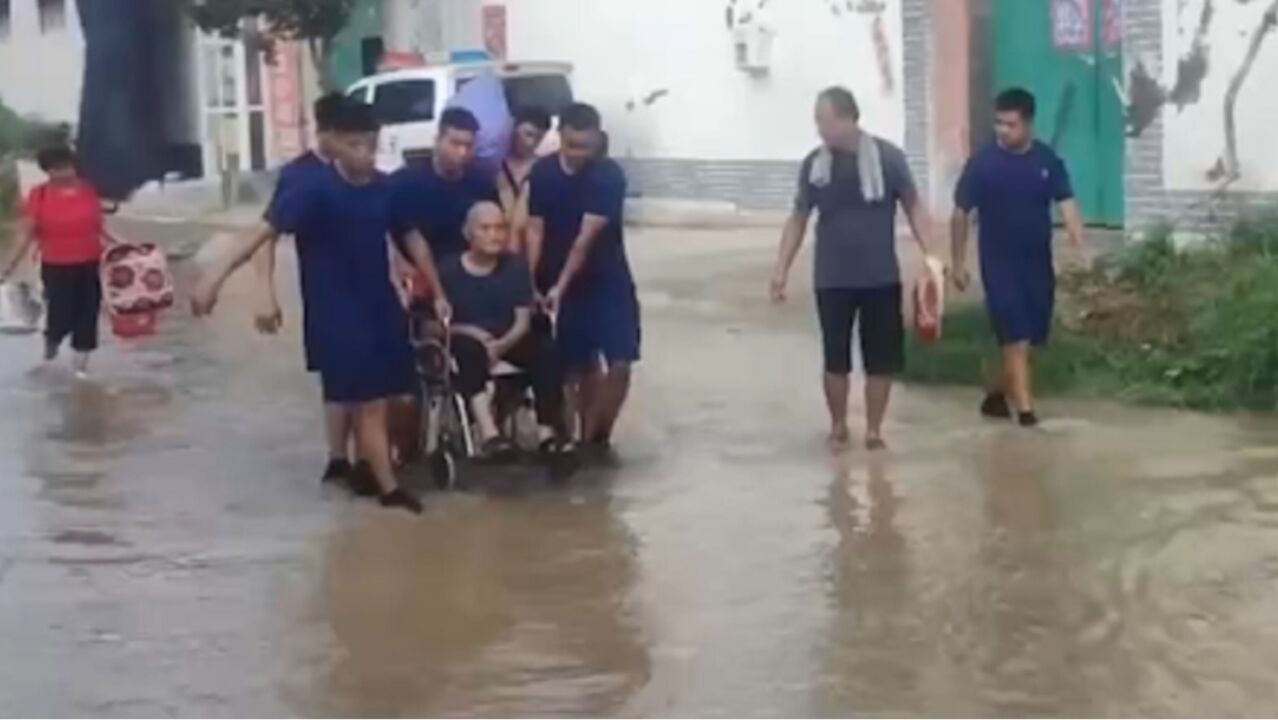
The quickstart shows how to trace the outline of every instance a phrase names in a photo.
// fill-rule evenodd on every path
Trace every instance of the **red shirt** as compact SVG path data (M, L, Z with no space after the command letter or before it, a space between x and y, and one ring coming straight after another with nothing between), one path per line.
M44 263L58 265L91 263L99 261L103 251L103 215L99 196L88 184L79 181L66 187L44 183L33 189L27 198L24 208L25 215L33 224L36 239Z

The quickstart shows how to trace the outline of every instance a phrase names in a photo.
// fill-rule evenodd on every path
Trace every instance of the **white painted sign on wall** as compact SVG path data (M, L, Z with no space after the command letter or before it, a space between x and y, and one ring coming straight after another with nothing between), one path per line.
M1164 179L1168 190L1210 190L1227 183L1232 190L1278 192L1278 133L1274 130L1278 112L1278 68L1278 0L1163 0L1165 85L1168 95L1164 112Z

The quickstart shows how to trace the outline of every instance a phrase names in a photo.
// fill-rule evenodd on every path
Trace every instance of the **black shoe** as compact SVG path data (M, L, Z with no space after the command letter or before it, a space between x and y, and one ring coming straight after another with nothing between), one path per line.
M385 508L401 508L413 514L418 515L422 514L423 510L423 505L417 497L402 488L398 488L380 496L380 505Z
M353 474L353 468L347 460L339 458L330 460L325 470L321 480L322 484L336 484L348 482Z
M354 467L348 479L348 485L350 489L357 497L372 498L379 497L382 492L370 465L365 462L359 462Z
M1018 421L1021 427L1026 428L1035 428L1039 426L1039 419L1033 411L1018 413Z
M990 393L985 399L981 406L980 412L984 417L994 419L1012 419L1012 412L1005 395L1001 393Z

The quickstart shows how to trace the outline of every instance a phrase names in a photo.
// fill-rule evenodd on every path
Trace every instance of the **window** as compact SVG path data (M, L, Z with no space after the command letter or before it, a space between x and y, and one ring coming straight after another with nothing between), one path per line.
M347 97L352 100L361 103L367 104L369 101L369 86L359 86L349 91Z
M11 22L11 0L0 0L0 40L7 39L10 34Z
M40 32L49 33L63 30L66 26L66 0L37 0Z
M507 78L503 81L508 105L513 110L524 108L539 108L556 117L569 105L573 102L573 95L567 77L563 75L540 75L536 76L520 76Z
M374 113L379 123L388 125L430 121L434 119L436 89L434 80L403 80L381 84L376 87L373 103Z

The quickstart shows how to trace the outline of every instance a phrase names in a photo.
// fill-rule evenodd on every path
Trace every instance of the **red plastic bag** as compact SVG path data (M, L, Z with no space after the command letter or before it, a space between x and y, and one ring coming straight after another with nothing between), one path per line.
M929 257L925 259L924 270L916 282L914 290L914 326L917 337L924 343L933 343L941 339L944 308L944 267L938 259Z

